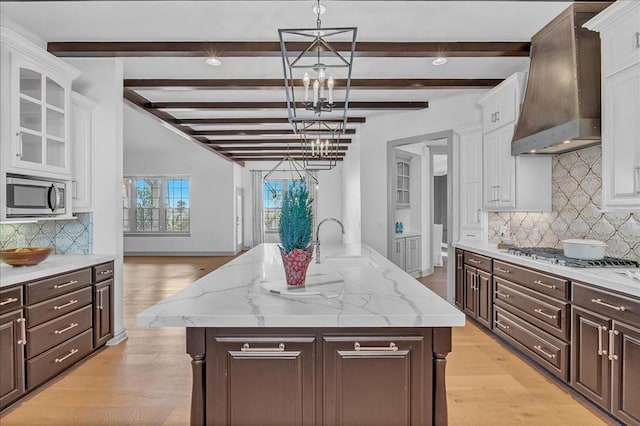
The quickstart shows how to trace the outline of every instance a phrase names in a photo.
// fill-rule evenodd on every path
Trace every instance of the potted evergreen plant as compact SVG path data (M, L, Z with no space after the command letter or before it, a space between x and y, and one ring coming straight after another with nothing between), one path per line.
M307 186L303 179L290 185L283 198L279 223L280 249L288 287L301 287L305 285L306 272L313 254L313 244L311 246L313 217L311 204L313 200L309 198Z

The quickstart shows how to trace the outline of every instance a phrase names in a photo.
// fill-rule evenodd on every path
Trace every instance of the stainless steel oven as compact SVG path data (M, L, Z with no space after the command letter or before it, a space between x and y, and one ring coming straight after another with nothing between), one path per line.
M66 207L65 203L66 195L66 183L61 181L49 180L19 176L12 176L8 175L6 182L6 213L8 218L27 217L45 217L58 216L66 214Z

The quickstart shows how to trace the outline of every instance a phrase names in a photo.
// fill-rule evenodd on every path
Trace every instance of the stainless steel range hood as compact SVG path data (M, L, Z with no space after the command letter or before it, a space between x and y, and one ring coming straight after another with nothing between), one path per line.
M601 107L600 48L599 34L583 28L583 24L612 3L593 2L595 3L575 3L549 23L532 38L530 69L525 97L512 142L512 155L533 154L558 154L600 143L601 139L600 118Z

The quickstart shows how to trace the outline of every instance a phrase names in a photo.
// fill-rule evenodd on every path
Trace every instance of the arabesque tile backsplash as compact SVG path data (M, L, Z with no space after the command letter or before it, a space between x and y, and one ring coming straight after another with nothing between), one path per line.
M93 236L93 222L92 213L78 213L76 220L63 220L41 221L35 223L13 224L0 224L0 249L15 248L23 245L31 247L54 247L54 254L92 254Z
M496 243L500 241L500 227L508 226L518 246L562 247L562 239L585 237L604 241L608 244L606 255L640 261L640 212L616 213L604 213L600 211L601 199L601 146L595 146L553 157L552 204L552 212L541 213L537 212L497 212L489 214L489 242Z

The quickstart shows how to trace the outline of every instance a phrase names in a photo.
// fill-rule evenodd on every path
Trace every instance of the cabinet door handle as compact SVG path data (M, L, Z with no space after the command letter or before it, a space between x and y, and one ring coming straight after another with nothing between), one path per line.
M55 363L60 363L77 353L79 350L74 348L66 355L60 358L56 358L55 361Z
M79 302L77 301L79 300L73 299L69 301L69 302L62 305L56 306L53 307L54 310L59 310L75 304Z
M354 350L357 351L392 351L394 352L398 350L398 348L395 344L394 342L390 342L388 346L384 346L378 347L374 346L368 347L362 347L360 343L355 341L354 346Z
M623 306L617 306L604 302L600 299L596 299L591 299L591 302L595 303L608 308L621 312L623 312L627 309Z
M496 121L499 122L500 120L500 114L499 116L500 111L497 111L496 114Z
M0 306L4 306L8 304L14 303L14 302L18 301L18 298L8 298L1 302L0 301Z
M68 282L63 284L57 284L52 287L55 289L59 289L67 287L71 285L77 284L79 282L76 280L72 280Z
M550 289L555 289L558 288L554 285L550 285L543 282L539 280L535 280L534 283Z
M534 312L539 314L547 318L552 319L557 319L557 316L555 315L551 315L545 312L541 309L534 309Z
M616 330L609 330L609 352L608 359L612 361L617 360L618 360L618 356L614 354L615 350L615 337L620 333Z
M76 180L72 180L73 193L72 197L73 199L77 199L77 182Z
M511 274L511 271L507 269L505 269L497 266L493 269L495 269L500 272L508 274Z
M635 169L634 184L635 192L636 194L640 194L640 167L636 167Z
M21 331L20 329L21 336L20 341L19 339L17 343L24 346L27 342L26 335L26 319L24 318L20 318L16 320L20 325Z
M16 152L16 157L20 158L20 160L23 156L23 143L22 132L17 132L16 135L18 138L18 152Z
M278 347L256 348L251 348L249 344L250 343L244 343L241 349L242 352L284 352L285 350L285 344L281 342L278 346Z
M639 49L640 47L640 32L636 32L635 34L636 42L636 49Z
M509 294L503 293L498 290L496 290L495 293L497 296L505 298L510 298L511 296Z
M101 310L103 310L103 292L101 291L98 292L99 300L98 309Z
M556 357L556 355L548 352L539 345L535 345L534 348L535 349L546 356L547 357L551 359L555 359Z
M503 329L508 330L511 328L509 326L502 323L498 320L496 320L495 323L498 326Z
M54 333L55 334L57 335L62 334L78 326L80 324L76 323L72 323L68 326L59 330L55 330Z
M607 332L607 327L599 325L598 326L598 355L607 355L607 350L603 349L603 332Z

